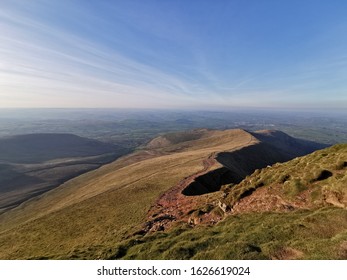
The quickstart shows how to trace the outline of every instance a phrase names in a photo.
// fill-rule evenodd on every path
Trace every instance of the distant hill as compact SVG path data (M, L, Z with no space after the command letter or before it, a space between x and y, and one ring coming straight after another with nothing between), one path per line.
M38 134L34 134L18 135L4 138L0 138L0 162L21 163L42 163L42 162L59 158L67 158L92 156L109 153L113 153L120 148L112 144L104 143L99 141L77 136L72 134L48 133L46 134L40 133Z
M213 134L213 130L203 129L195 129L193 130L178 132L168 133L153 139L147 144L147 148L153 149L162 148L181 143L195 140L204 138L209 136Z
M13 137L0 138L0 213L16 206L30 198L34 197L47 191L66 181L83 173L96 168L103 164L113 160L129 151L119 146L113 145L90 139L81 137L71 134L34 134L11 136Z
M316 143L302 141L275 131L253 133L239 129L220 131L203 129L179 133L172 133L155 138L144 148L97 169L72 179L57 187L0 215L0 258L66 258L70 259L121 258L164 258L168 257L175 258L198 258L200 253L202 257L227 258L227 254L204 255L204 246L182 238L182 244L170 234L179 236L192 228L198 230L202 239L205 231L209 239L210 230L206 230L204 225L215 225L220 235L228 235L223 230L223 219L229 215L228 209L232 206L221 199L221 195L227 200L229 188L236 188L243 179L258 169L281 161L285 161L323 146ZM248 241L239 248L251 252L259 252L259 247ZM149 251L141 245L143 239L149 247L153 245ZM239 258L253 256L248 254L240 254ZM259 216L248 221L259 221ZM166 249L161 250L161 239ZM261 255L254 253L255 258ZM233 248L238 248L236 243Z

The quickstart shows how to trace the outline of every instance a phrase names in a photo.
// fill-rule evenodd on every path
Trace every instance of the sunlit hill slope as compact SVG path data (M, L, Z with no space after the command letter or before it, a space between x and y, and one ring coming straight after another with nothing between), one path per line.
M224 186L223 190L209 208L200 204L194 212L196 217L202 217L210 212L217 211L224 219L217 224L204 226L189 226L182 224L166 232L158 232L142 237L136 236L119 244L113 258L138 259L347 259L347 144L340 144L290 161L286 163L278 164L256 171L251 175L246 177L240 184Z
M151 141L145 148L100 168L77 177L56 188L5 213L0 216L0 258L38 258L193 258L290 258L292 250L295 258L308 258L317 256L310 252L283 244L289 240L260 232L265 236L263 240L255 223L263 220L265 227L272 228L274 224L295 221L303 217L301 211L313 214L321 208L323 218L327 211L343 220L346 211L336 203L332 204L318 192L305 195L317 197L318 204L313 201L302 207L295 201L301 193L301 188L286 191L286 186L294 177L281 180L276 177L284 174L285 164L266 167L279 162L283 162L324 147L316 143L295 139L278 131L261 131L253 133L242 130L213 131L209 130L196 130L188 132L165 135ZM242 203L270 185L270 181L264 179L271 175L262 175L261 180L251 178L284 166L271 174L284 190L278 196L288 199L284 207L247 209ZM320 174L306 179L319 188ZM342 154L338 181L344 176L344 163ZM341 233L342 221L333 234ZM296 175L300 178L304 168L299 168ZM336 154L345 151L344 145ZM260 201L253 205L261 205Z

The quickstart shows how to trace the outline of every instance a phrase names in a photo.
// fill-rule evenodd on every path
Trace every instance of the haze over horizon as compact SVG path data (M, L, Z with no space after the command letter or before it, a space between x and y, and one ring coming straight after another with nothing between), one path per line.
M347 109L347 36L347 1L341 1L223 1L158 1L102 1L34 0L30 1L2 0L0 4L0 108L34 108L105 108L109 107L128 108L216 108L242 107L327 109Z

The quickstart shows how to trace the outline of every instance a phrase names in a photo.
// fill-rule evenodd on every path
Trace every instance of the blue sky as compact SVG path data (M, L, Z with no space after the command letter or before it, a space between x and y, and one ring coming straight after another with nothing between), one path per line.
M121 1L101 0L67 0L0 0L0 107L72 107L171 108L224 109L236 107L347 109L347 1L339 1L217 0L125 0Z

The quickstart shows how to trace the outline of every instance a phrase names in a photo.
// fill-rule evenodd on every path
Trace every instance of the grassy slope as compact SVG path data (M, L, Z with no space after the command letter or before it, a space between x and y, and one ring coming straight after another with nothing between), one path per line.
M340 144L323 150L317 151L307 156L298 158L284 164L276 164L270 168L258 170L248 177L236 187L229 190L225 201L227 203L236 210L239 208L243 209L247 208L245 204L250 204L249 198L239 199L252 191L256 200L252 201L252 204L258 203L256 211L263 210L260 202L265 202L271 196L280 196L283 204L290 205L296 208L310 208L322 206L329 204L342 207L347 207L347 175L346 171L347 153L347 144ZM275 203L273 209L266 208L268 210L278 210ZM262 191L266 196L260 194Z
M346 238L346 227L345 210L331 207L313 210L303 210L286 213L270 213L244 214L229 217L213 227L198 226L193 229L184 224L166 233L161 232L144 236L131 236L144 221L146 213L158 196L176 184L183 178L202 169L202 161L214 152L235 150L258 142L253 136L242 130L231 131L210 131L200 139L182 142L175 139L176 144L154 150L138 152L69 181L58 188L17 208L0 216L0 258L5 259L50 258L155 258L173 258L177 259L198 258L237 258L344 258L347 245L343 242ZM339 222L332 225L328 224L331 218ZM215 164L211 169L220 168L221 164ZM321 232L319 236L311 234ZM297 235L296 239L289 238Z
M122 159L76 178L56 189L1 216L0 217L0 258L90 258L107 257L113 252L108 252L106 248L116 248L115 244L130 232L134 231L144 220L147 211L159 194L167 190L185 177L202 169L202 161L212 153L218 151L228 151L258 142L249 134L243 130L222 131L213 132L210 137L182 143L169 147L176 153L171 154L164 150L157 151L159 156L147 154L136 154ZM221 167L217 164L213 168Z
M313 211L297 211L289 213L251 213L228 217L216 225L212 226L198 226L194 228L187 228L186 224L167 232L159 232L143 237L132 238L117 245L114 251L110 252L110 258L135 259L347 259L347 225L346 210L338 208L328 207Z
M227 195L225 202L234 207L235 215L229 215L221 222L213 226L198 226L194 228L183 225L165 233L160 232L143 237L136 236L117 245L110 258L141 259L347 259L347 174L346 170L347 144L332 147L294 160L257 171L238 185L226 191ZM275 194L294 207L289 211L284 211L274 203L272 211L267 208L270 196ZM322 170L328 170L333 174L328 178L321 178ZM264 196L259 195L261 190L272 190ZM258 185L258 190L247 196L248 190L252 190Z

